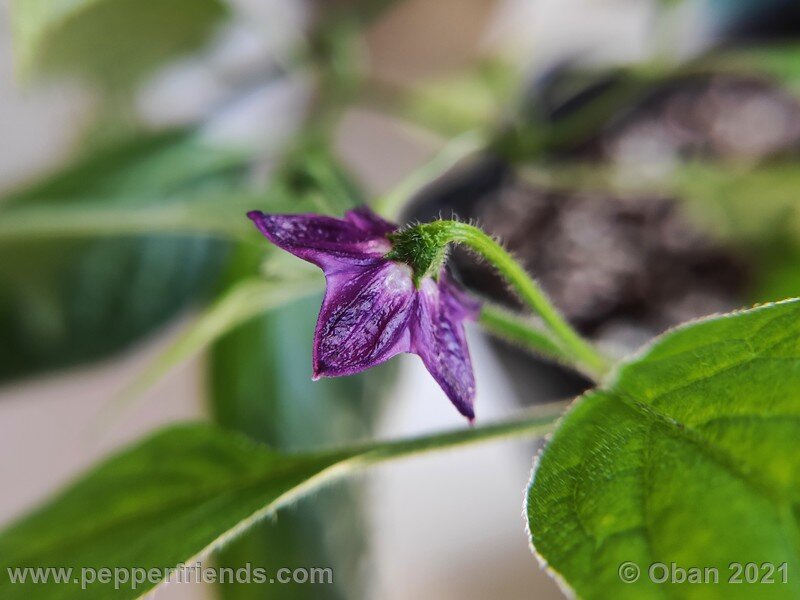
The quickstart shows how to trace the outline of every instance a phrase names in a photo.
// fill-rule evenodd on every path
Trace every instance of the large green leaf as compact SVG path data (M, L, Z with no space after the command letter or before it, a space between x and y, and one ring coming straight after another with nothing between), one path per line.
M793 300L697 322L671 332L622 367L610 384L578 401L563 420L540 459L528 493L527 513L532 542L539 555L579 596L587 598L798 598L800 589L800 459L800 300ZM652 563L674 564L679 568L706 567L719 569L719 584L651 584L647 572ZM731 563L757 563L763 576L762 563L788 564L788 583L757 584L728 584ZM623 583L618 570L630 560L642 571L637 583Z
M0 200L0 299L0 380L99 357L126 346L208 292L216 279L225 256L225 244L205 235L132 234L158 230L146 218L139 222L130 215L155 214L158 222L165 214L183 215L183 222L172 224L172 231L187 230L197 232L202 227L186 223L195 217L190 206L197 204L201 219L212 220L202 212L212 199L222 207L231 198L239 198L246 178L247 156L210 146L192 132L183 131L148 137L93 156L43 181ZM140 226L126 230L129 235L115 239L98 239L93 227L120 233L119 221ZM246 222L241 205L231 202L240 221ZM92 198L95 212L87 209L86 198ZM105 217L95 220L98 211Z
M34 72L76 72L87 74L109 86L117 86L129 83L166 58L191 49L206 39L213 26L226 12L224 3L219 0L14 0L12 13L19 70L26 74Z
M107 461L39 510L0 535L0 597L6 600L126 599L140 597L159 582L146 583L135 589L125 584L114 590L114 582L104 582L101 577L81 590L81 569L171 568L211 552L270 513L294 501L337 476L353 473L380 462L439 448L447 448L490 439L537 435L548 431L556 413L537 413L527 419L393 442L373 443L351 448L308 454L283 454L274 452L240 435L201 425L170 428ZM74 568L66 583L11 583L16 568ZM321 526L328 528L336 525L325 521Z
M270 312L232 332L214 346L211 355L213 413L223 426L240 431L283 452L307 449L368 437L370 417L380 405L380 396L365 397L365 376L312 381L310 375L310 351L315 319L321 299L316 295ZM234 583L223 585L222 598L240 600L251 598L312 599L359 598L359 567L365 550L363 536L365 525L361 520L358 488L348 485L327 489L284 512L275 520L267 521L224 549L219 556L219 564L238 568L248 563L273 571L283 566L300 567L313 564L333 568L337 575L333 586L287 585L265 589L263 585Z
M215 343L210 354L210 382L212 413L218 423L282 451L298 451L370 437L371 424L386 393L368 393L368 386L378 378L385 388L392 364L356 377L311 380L311 343L321 299L318 288L311 296L278 306L230 332ZM223 549L218 558L218 564L228 567L258 566L271 571L287 566L318 565L332 567L337 575L333 586L313 586L296 584L268 587L237 582L224 584L219 590L221 597L230 600L279 598L283 600L328 600L359 597L365 544L359 485L351 485L327 489L283 512L278 519L265 521ZM240 243L227 278L233 283L252 271L260 260L259 248ZM306 264L288 256L283 270L274 261L269 270L289 271L299 278L298 267ZM312 281L321 286L322 276L312 266ZM355 191L342 199L349 201L359 196ZM309 284L304 276L293 286ZM283 285L291 292L291 280Z

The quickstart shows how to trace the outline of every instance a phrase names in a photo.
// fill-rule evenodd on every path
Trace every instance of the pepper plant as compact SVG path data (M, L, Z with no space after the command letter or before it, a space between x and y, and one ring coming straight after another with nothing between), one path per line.
M294 49L292 68L316 77L316 101L265 185L253 185L250 175L261 157L250 150L210 145L201 126L129 140L128 124L92 147L78 165L11 195L0 204L0 248L0 297L3 378L84 362L117 351L176 314L191 300L205 306L196 322L123 394L128 402L189 356L210 347L211 422L170 426L117 453L0 534L0 597L5 598L137 598L152 591L162 580L116 589L108 581L14 584L9 573L23 566L166 570L211 554L227 565L289 552L287 540L311 540L298 518L282 529L270 528L266 518L332 482L404 457L508 438L546 439L521 502L532 552L530 568L546 567L567 592L586 598L797 598L800 587L800 299L783 297L680 324L625 357L613 355L577 330L500 239L459 217L409 222L407 207L434 179L487 154L532 177L594 189L614 187L607 173L596 165L553 163L551 158L603 126L616 113L668 79L713 69L767 73L790 85L792 73L782 61L794 50L711 54L691 64L659 65L624 74L624 85L609 88L564 121L542 119L523 110L501 125L466 110L469 128L444 144L440 154L383 198L369 198L335 157L332 134L345 108L367 96L370 85L355 59L362 31L391 2L355 2L345 8L321 6L303 46ZM97 81L112 116L138 80L166 57L200 44L227 9L217 2L19 1L14 16L23 71L69 70ZM492 395L474 375L464 325L583 374L593 387L577 399L526 409L505 422L484 422L475 399L491 403ZM351 441L366 437L380 398L363 396L388 389L388 372L372 384L356 375L403 353L415 353L467 423L451 431L388 441ZM669 183L693 205L723 205L731 218L727 239L756 246L747 212L797 217L795 191L770 168L693 164ZM450 259L454 246L468 250L500 275L521 308L503 307L463 284ZM699 585L629 575L626 565L644 570L654 563L719 570L719 583ZM116 10L127 10L155 33L151 44L126 28L114 32L115 55L94 52L110 40L96 25ZM399 105L384 106L398 117L436 125L436 104L420 109L420 96L410 90ZM44 344L36 344L48 323L37 318L30 294L56 305L62 322ZM124 274L89 307L77 295L82 281L99 281L105 271ZM288 405L279 377L291 377L308 392L305 406ZM500 66L505 78L470 73L473 84L503 94L512 69ZM329 430L331 408L356 416L348 432ZM165 292L140 305L137 272ZM349 386L351 402L327 403L333 383ZM288 436L297 429L298 416L318 428L306 439ZM756 565L756 576L732 580L734 565ZM771 193L771 206L752 209L764 187ZM326 498L333 506L359 502L355 495ZM315 327L312 347L301 347L301 332ZM761 247L759 269L766 274L771 255ZM462 127L451 111L441 131ZM323 277L281 251L320 267ZM741 194L728 205L721 191L735 189ZM170 22L171 10L188 18Z

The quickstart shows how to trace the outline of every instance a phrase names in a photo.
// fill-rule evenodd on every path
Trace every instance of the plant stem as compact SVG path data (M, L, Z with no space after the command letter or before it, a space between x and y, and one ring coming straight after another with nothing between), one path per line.
M482 307L478 321L483 328L493 335L523 348L544 355L561 363L570 363L570 358L548 331L543 329L541 323L536 322L529 316L516 313L491 303L485 303Z
M436 450L446 449L493 440L543 436L552 431L556 423L570 402L562 401L527 410L510 420L484 426L441 432L389 442L372 442L359 447L343 450L342 455L351 457L347 462L369 465Z
M452 241L465 244L493 265L507 280L526 304L540 317L558 339L562 347L574 361L583 366L599 380L610 368L610 362L576 332L557 311L539 286L513 257L497 242L483 231L471 225L454 221L445 221L448 225L447 230L451 237Z
M378 200L373 207L377 212L393 220L397 219L398 215L407 202L421 190L469 156L477 153L484 147L484 140L480 134L470 130L452 139L426 164L414 171L389 193Z
M447 246L452 243L464 244L495 267L521 298L542 320L556 339L564 358L598 381L608 372L611 363L572 328L553 306L543 291L518 262L495 240L477 227L453 220L440 220L410 227L390 235L392 250L385 256L389 259L408 264L413 270L415 284L427 277L438 277L445 259ZM491 314L486 318L494 325L532 344L542 339L533 331L522 334L520 323L516 323L512 333L509 322L500 323L499 315Z

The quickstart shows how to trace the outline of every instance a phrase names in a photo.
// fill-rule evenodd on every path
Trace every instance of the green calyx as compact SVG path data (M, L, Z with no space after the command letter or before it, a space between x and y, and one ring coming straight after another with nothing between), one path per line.
M388 236L392 244L392 250L385 256L389 260L401 262L410 266L413 272L413 279L416 286L426 277L437 278L446 259L448 246L453 240L451 230L452 221L437 221L411 226Z

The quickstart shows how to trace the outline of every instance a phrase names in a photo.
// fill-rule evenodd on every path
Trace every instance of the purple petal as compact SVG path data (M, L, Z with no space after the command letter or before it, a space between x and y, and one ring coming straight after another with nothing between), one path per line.
M366 206L361 206L346 213L345 218L350 222L364 231L371 234L382 237L391 232L397 230L397 225L383 219Z
M412 350L420 356L429 372L439 384L460 413L470 420L474 419L475 382L463 325L466 312L461 298L452 294L452 284L446 283L441 287L430 279L425 279L421 284L416 318L412 325Z
M458 320L465 320L474 321L477 319L481 309L481 302L454 282L451 276L444 267L440 273L439 286L443 300L447 305L453 317Z
M410 268L393 262L385 261L380 264L362 269L328 275L326 294L315 331L313 365L314 377L349 375L362 371L385 361L399 353L410 351L410 332L408 326L416 300L416 296Z
M283 249L322 268L327 273L334 272L357 265L373 264L392 248L385 235L377 235L347 220L312 214L279 215L263 213L259 211L251 211L248 216L271 242Z

